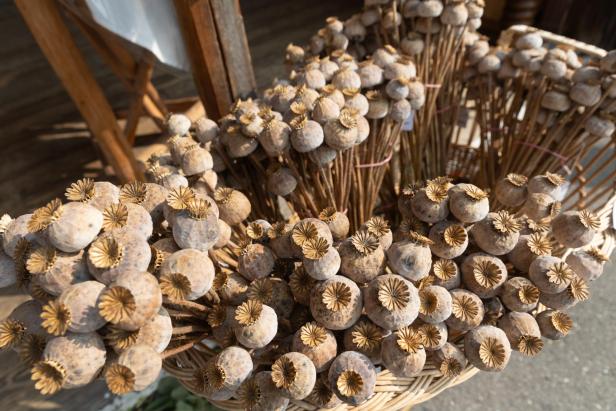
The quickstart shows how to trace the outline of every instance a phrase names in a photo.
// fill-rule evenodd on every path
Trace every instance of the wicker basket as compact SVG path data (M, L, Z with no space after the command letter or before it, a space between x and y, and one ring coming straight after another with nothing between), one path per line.
M377 379L375 393L369 400L357 407L344 404L338 406L333 410L378 410L382 409L397 410L411 407L431 399L446 389L462 383L475 375L480 370L469 365L456 377L445 377L432 363L429 356L423 371L414 378L397 378L387 370L379 371ZM198 395L202 392L198 376L209 358L217 353L204 342L201 342L190 349L165 360L164 365L167 372L174 376L189 390ZM530 27L517 25L507 30L501 35L500 44L509 45L516 36L530 31L539 32L547 43L566 45L589 57L602 57L606 52L602 49ZM593 201L593 207L601 217L608 229L604 231L595 245L608 255L616 248L616 238L614 208L616 197L610 197L614 191L606 191L606 195ZM235 400L211 401L214 405L227 410L239 410L243 409L239 401ZM314 410L318 408L306 402L293 400L289 404L288 410ZM464 152L472 161L474 149L462 147ZM582 176L577 176L577 184L582 185L588 182ZM611 184L602 181L597 183L603 188ZM604 150L614 150L609 144ZM578 199L574 205L579 205L582 201ZM566 254L569 250L561 250ZM538 310L546 309L540 306Z

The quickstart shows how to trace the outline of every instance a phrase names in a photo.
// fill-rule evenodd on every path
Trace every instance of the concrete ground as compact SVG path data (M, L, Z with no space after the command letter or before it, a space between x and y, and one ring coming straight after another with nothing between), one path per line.
M614 306L616 291L616 263L612 261L606 266L603 276L591 284L591 299L574 307L570 312L575 322L574 328L565 339L558 341L547 341L542 352L532 360L515 353L506 369L500 373L481 372L468 381L444 392L430 401L412 408L413 411L487 411L507 411L514 410L537 411L571 411L616 410L616 310Z

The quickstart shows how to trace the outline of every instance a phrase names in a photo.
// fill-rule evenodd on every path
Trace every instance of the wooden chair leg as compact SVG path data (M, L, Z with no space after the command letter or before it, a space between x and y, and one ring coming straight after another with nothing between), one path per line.
M143 98L145 94L147 85L150 81L154 66L154 62L149 59L144 59L137 65L137 72L135 76L135 81L133 85L134 91L127 115L127 121L125 125L124 132L127 141L130 146L134 145L137 127L143 110Z
M16 5L42 51L58 76L79 110L108 161L116 172L118 179L124 182L143 178L130 148L123 136L117 124L115 115L65 25L55 0L15 0Z

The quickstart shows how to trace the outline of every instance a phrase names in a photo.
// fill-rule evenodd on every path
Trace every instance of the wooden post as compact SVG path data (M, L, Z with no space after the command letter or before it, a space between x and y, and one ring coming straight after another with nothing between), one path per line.
M208 116L216 119L227 114L232 103L236 98L250 96L255 90L256 84L242 17L238 2L231 0L174 0L176 10L191 63L194 79Z
M124 182L144 178L137 167L136 161L128 144L122 135L111 107L93 76L64 23L55 0L15 0L16 5L42 51L61 81L82 115L107 160L113 168L119 180Z

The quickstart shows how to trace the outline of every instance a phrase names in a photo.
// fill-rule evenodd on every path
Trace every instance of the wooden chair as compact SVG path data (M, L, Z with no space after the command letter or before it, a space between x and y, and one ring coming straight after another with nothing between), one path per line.
M128 42L95 22L84 0L15 0L16 5L39 46L86 122L106 162L111 165L118 179L122 182L143 178L132 151L140 118L145 115L151 118L160 130L164 131L164 121L170 111L187 109L185 105L172 107L160 97L151 80L156 58L151 52ZM241 13L238 0L173 0L189 57L199 97L193 100L188 111L194 119L204 114L216 119L226 114L234 99L252 94L256 86ZM124 127L120 128L117 118L71 35L62 16L63 11L73 21L131 95Z

